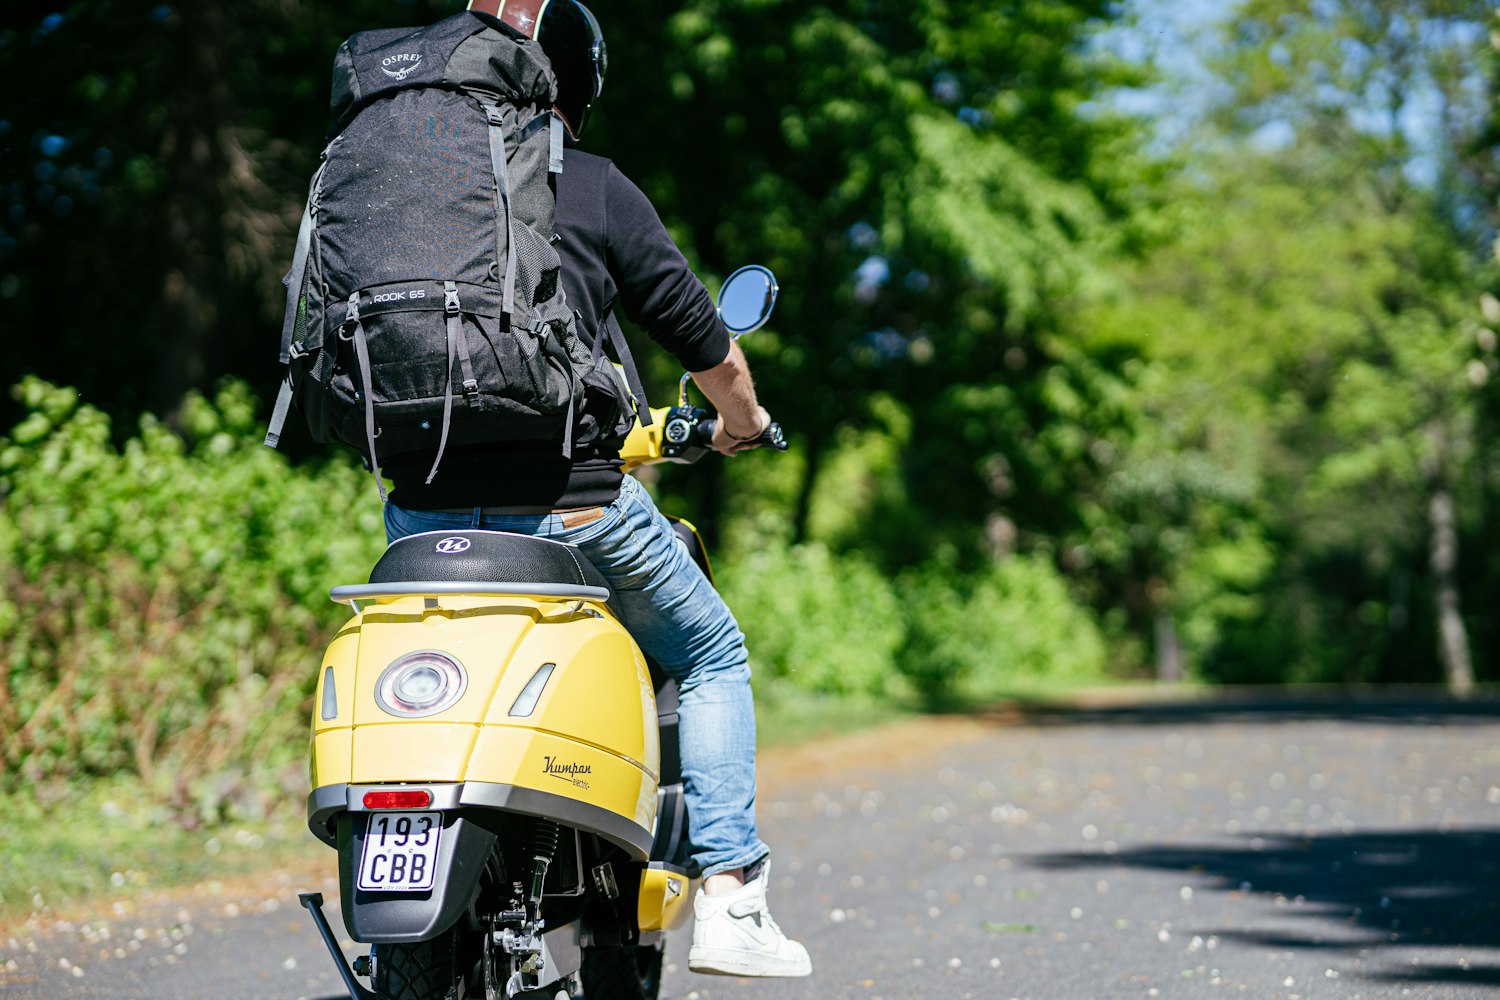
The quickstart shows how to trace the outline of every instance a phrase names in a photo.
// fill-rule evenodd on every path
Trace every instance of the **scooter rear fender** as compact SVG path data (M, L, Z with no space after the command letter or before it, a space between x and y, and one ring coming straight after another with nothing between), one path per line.
M388 785L336 785L315 789L308 799L308 825L313 834L338 849L342 908L345 924L354 940L366 943L409 943L428 939L448 929L471 910L481 886L481 877L497 838L488 828L505 818L542 817L596 835L624 850L633 859L644 863L652 845L651 833L612 812L565 797L524 788L479 782ZM433 796L429 809L443 813L443 825L435 867L433 891L418 893L382 893L359 890L356 882L368 817L379 814L362 806L366 791L389 791L395 786L407 791L426 790Z
M438 847L433 890L422 893L386 893L370 892L357 888L357 870L369 813L342 812L335 819L335 834L339 857L339 877L343 920L353 940L368 944L413 943L434 938L471 913L481 888L481 878L497 836L456 812L443 812L442 834Z

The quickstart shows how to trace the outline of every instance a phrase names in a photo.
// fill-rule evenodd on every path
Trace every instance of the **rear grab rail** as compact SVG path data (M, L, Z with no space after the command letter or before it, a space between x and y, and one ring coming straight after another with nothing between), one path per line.
M409 582L345 585L330 589L330 598L336 603L353 605L355 601L386 597L413 596L496 596L571 599L606 602L611 594L605 588L559 583L418 581Z

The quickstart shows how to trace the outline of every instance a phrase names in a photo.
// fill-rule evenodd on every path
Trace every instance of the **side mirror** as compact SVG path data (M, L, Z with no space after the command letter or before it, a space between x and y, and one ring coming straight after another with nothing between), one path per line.
M718 295L718 310L726 328L735 339L763 326L771 315L779 289L774 274L763 265L747 265L736 270L725 281Z
M734 340L759 328L767 322L772 312L779 289L774 274L763 265L746 265L733 272L722 285L718 297L717 308L722 321ZM679 382L678 407L688 406L687 389L691 376L685 372Z

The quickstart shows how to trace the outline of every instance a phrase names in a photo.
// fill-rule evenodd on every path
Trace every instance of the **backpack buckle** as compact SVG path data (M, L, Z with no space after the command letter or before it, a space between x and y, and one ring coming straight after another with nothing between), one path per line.
M444 307L445 313L451 316L459 314L461 310L460 302L455 282L445 282L444 297Z

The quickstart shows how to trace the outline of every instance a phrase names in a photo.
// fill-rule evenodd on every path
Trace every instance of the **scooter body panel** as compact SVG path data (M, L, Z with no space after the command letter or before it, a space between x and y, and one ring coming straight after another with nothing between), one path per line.
M357 783L392 782L448 782L461 780L479 732L478 726L455 723L405 722L355 726L352 736L350 781Z
M484 728L479 734L468 779L529 789L605 809L631 821L648 833L654 824L657 804L657 785L654 776L636 764L594 745L544 732L497 726Z
M328 705L323 688L331 679L335 689L332 718L320 711L314 717L313 787L381 782L479 782L535 789L608 810L649 831L654 824L661 759L653 686L644 656L605 606L591 602L477 595L425 596L419 593L369 601L329 647L317 696L319 705ZM400 718L382 707L376 693L383 671L405 655L426 650L437 650L462 663L467 679L462 696L445 711L420 718ZM525 689L547 665L551 665L532 704L517 704Z

